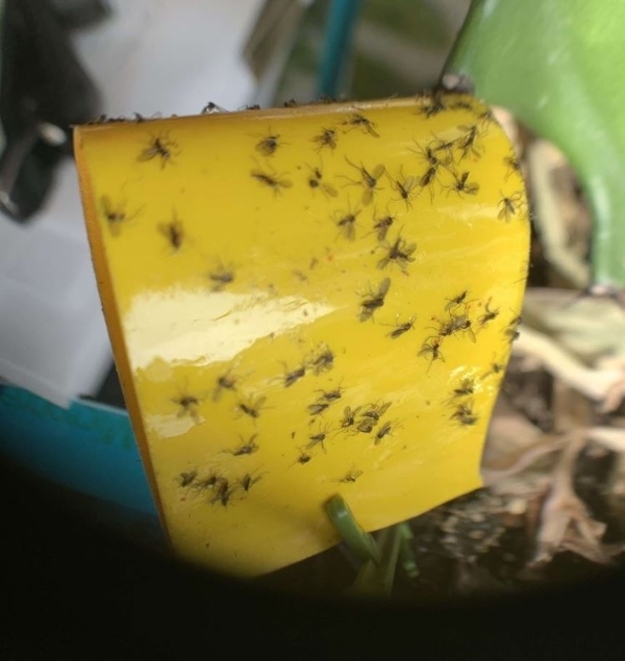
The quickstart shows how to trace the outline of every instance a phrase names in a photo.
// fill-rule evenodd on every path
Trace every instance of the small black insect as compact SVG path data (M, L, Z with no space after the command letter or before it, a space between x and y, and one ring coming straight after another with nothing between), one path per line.
M372 432L377 423L376 421L370 418L365 418L360 420L356 426L356 431L367 434Z
M148 146L138 155L137 160L142 162L146 161L150 161L156 158L160 159L162 170L168 162L172 161L174 155L178 153L178 144L174 141L169 139L168 134L164 133L159 136L152 137Z
M259 446L256 442L257 434L253 434L249 439L236 449L231 452L233 456L243 456L252 454L259 450Z
M187 471L183 472L179 475L177 480L180 487L184 488L190 486L194 483L196 479L198 474L197 470Z
M263 407L266 401L266 397L262 396L255 399L248 400L247 402L239 402L236 407L238 411L247 416L255 420L259 418Z
M298 464L304 465L311 461L312 457L308 452L302 451L299 456L297 460L296 460Z
M470 335L472 340L475 341L475 337L472 328L472 321L464 314L462 315L452 315L447 319L440 321L437 330L440 337L448 337L460 332L466 332Z
M393 186L398 193L401 200L405 202L407 210L408 209L412 208L411 198L416 194L415 188L417 184L417 179L413 176L403 177L403 172L400 168L400 177L397 179L391 180Z
M226 268L220 265L219 267L209 272L208 276L213 285L213 292L221 291L226 286L233 283L235 279L235 271L231 268Z
M374 444L377 445L387 436L392 434L392 424L390 421L386 421L375 434Z
M435 360L440 360L445 362L440 349L442 343L442 339L438 337L426 340L423 344L420 351L418 352L418 356L430 357L430 367Z
M310 442L306 445L306 449L311 449L317 445L320 445L323 451L326 452L324 442L327 437L327 431L319 431L318 433L312 434L308 436Z
M251 473L247 473L239 480L239 484L245 492L249 492L253 485L257 483L262 479L262 474L254 477Z
M462 404L459 404L454 412L450 417L450 419L458 421L462 426L471 426L476 424L479 418L474 414L471 402Z
M309 364L316 376L323 372L331 370L334 364L335 355L334 354L329 347L325 347L316 355L312 357Z
M523 201L523 196L521 192L517 192L509 196L504 196L503 193L498 205L498 218L507 222L518 213Z
M174 216L171 222L159 224L159 232L165 237L172 248L177 251L181 248L185 237L184 229L181 221L176 216L174 212Z
M210 114L222 112L227 112L225 109L212 102L210 102L201 110L201 114Z
M448 191L455 191L460 197L464 194L474 195L478 193L480 187L477 183L467 181L470 174L467 170L459 175L454 175L454 183L448 187Z
M231 376L230 371L226 373L221 375L216 379L216 386L213 392L213 401L218 401L221 395L224 390L235 392L236 390L237 379L235 377Z
M384 306L385 302L385 298L390 288L391 284L390 278L385 278L379 285L377 291L370 291L363 299L360 303L360 309L359 320L362 322L366 321L371 318L376 310Z
M357 407L356 409L352 410L350 406L345 407L343 417L340 423L340 427L343 429L347 429L355 425L357 415L359 411L362 407Z
M386 246L387 252L385 256L378 261L378 268L382 269L392 263L397 264L404 273L409 263L415 261L412 255L415 251L417 247L416 243L409 243L399 234L394 242Z
M183 394L176 398L172 399L172 402L179 406L179 410L176 416L180 418L186 416L190 416L196 424L200 424L200 417L196 408L200 405L200 401L198 397L188 394Z
M337 133L335 129L322 128L321 132L317 135L312 138L312 141L317 144L317 152L324 148L328 148L332 150L336 149L337 143Z
M356 209L354 212L349 211L341 215L335 222L341 233L344 238L351 241L355 240L355 226L357 218L361 211Z
M376 235L377 240L381 242L385 240L387 235L390 228L393 224L396 219L392 216L388 214L380 218L374 217L373 231Z
M448 107L443 97L443 91L435 90L418 97L417 98L418 105L417 114L423 115L428 119L448 109Z
M338 193L334 187L323 180L323 174L320 168L316 167L311 169L311 172L307 180L308 186L314 191L318 189L322 190L326 194L332 197L336 197Z
M373 404L369 405L365 411L361 415L364 417L374 421L377 424L382 416L388 409L391 405L391 402L384 402L380 404Z
M340 483L344 483L346 484L351 483L355 483L358 478L363 475L363 470L350 470L344 477L339 480Z
M260 170L252 170L250 174L253 178L261 184L273 190L274 194L280 194L282 189L289 188L292 186L292 182L282 178L273 173L267 173Z
M210 501L211 504L215 504L219 503L226 508L236 487L232 486L226 478L218 478L218 479L214 487L214 495Z
M379 139L379 134L376 132L377 124L376 124L361 114L357 113L352 113L348 118L341 122L342 125L348 127L348 131L354 128L360 128L363 132Z
M101 197L100 202L103 214L107 221L111 233L115 236L119 235L122 226L128 219L124 204L113 205L109 197L105 195Z
M339 387L334 390L330 391L321 391L321 399L327 402L332 402L341 399L342 395L342 388Z
M508 156L503 159L504 164L508 166L507 174L504 179L506 182L510 176L514 173L520 173L521 169L521 163L519 159L515 156Z
M498 317L500 311L499 308L494 309L490 309L490 299L486 303L484 309L484 313L478 317L478 324L480 328L484 327L485 325Z
M522 320L519 315L512 320L504 330L504 335L508 338L511 343L518 338L519 334L518 327Z
M263 138L256 144L255 149L264 156L268 157L274 155L281 143L279 141L281 136L278 134L273 134L271 133Z
M387 335L392 339L396 339L400 337L410 330L414 328L415 317L412 317L406 321L402 323L398 323L392 331Z
M460 160L462 160L472 154L477 157L481 156L481 150L477 148L476 143L478 137L481 137L478 125L474 125L470 126L461 126L458 127L466 133L455 140L455 148L461 151Z
M448 312L453 310L460 306L464 303L466 303L466 299L468 295L468 290L465 290L459 294L451 299L447 299L448 303L445 307L445 311Z
M299 104L292 98L283 103L283 107L288 108L293 108L298 106Z
M214 488L219 481L225 479L220 477L216 474L213 473L202 479L197 480L194 485L195 488L201 491Z
M287 371L284 378L284 386L289 387L295 383L306 375L306 366L301 366L296 369L291 371Z
M312 416L320 415L328 409L331 403L327 401L317 401L312 404L307 406L308 413Z
M382 164L377 165L371 172L362 165L358 166L345 157L348 164L359 172L361 179L359 182L351 182L360 185L364 188L362 199L363 205L369 205L373 199L374 192L384 189L378 187L379 179L385 174L385 166Z

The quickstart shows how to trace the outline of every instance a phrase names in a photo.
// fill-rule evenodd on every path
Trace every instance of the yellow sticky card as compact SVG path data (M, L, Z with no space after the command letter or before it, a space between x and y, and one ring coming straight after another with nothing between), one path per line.
M222 571L248 576L269 572L326 549L340 541L323 507L331 496L341 494L364 530L373 531L414 516L480 486L479 464L487 425L516 330L527 269L529 234L527 199L511 146L487 108L470 96L435 94L414 99L323 105L77 127L75 144L84 208L100 292L129 411L151 485L172 544L181 556Z

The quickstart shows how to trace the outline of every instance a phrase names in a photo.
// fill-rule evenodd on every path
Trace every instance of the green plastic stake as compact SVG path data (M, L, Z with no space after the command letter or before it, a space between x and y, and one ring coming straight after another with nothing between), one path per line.
M388 597L392 591L398 559L403 538L401 524L384 529L378 533L376 542L380 551L380 559L378 563L371 560L364 563L353 585L346 591L346 595L363 597Z
M339 495L335 495L325 503L326 512L346 544L363 562L371 561L377 565L380 561L380 551L375 541L371 535L367 533L359 526L345 500Z
M506 107L535 133L551 141L561 149L577 172L590 204L594 220L592 240L592 280L594 284L621 289L625 287L625 223L622 217L625 204L625 88L617 78L625 58L625 3L620 0L473 0L467 17L443 72L466 76L473 82L475 95L491 104Z

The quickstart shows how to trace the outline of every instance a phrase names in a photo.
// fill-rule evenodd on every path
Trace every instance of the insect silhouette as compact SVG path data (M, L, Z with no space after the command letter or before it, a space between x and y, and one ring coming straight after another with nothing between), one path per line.
M455 191L461 198L464 194L473 195L477 194L480 188L478 183L467 181L470 174L467 170L460 174L454 174L454 183L447 187L448 191Z
M335 355L330 348L326 346L320 350L320 352L313 356L310 360L309 365L313 371L313 373L317 376L323 372L331 370L334 364Z
M361 301L359 319L362 322L366 321L372 318L376 310L384 306L386 296L390 288L391 284L390 278L385 278L380 283L376 291L369 291Z
M449 337L457 333L462 332L468 333L473 341L475 341L475 337L472 328L472 322L465 314L459 315L452 315L447 319L443 320L439 320L439 325L436 329L440 337Z
M195 424L200 424L201 420L197 409L200 404L200 399L197 397L188 393L184 393L173 399L171 401L179 407L177 414L178 418L189 416Z
M473 155L477 157L481 156L482 152L476 145L478 138L484 135L485 131L480 132L479 125L465 126L460 126L458 127L466 133L455 140L455 148L461 151L460 160L462 160L470 155Z
M168 133L164 133L160 135L151 137L149 144L145 149L141 151L136 160L141 162L150 161L159 158L162 170L170 161L173 163L173 156L179 154L178 143L170 139Z
M340 479L338 481L345 484L355 483L359 477L363 475L363 470L356 470L352 469L347 473Z
M507 222L518 213L523 202L523 196L521 192L517 192L509 196L504 196L503 193L498 205L498 218Z
M392 434L392 424L390 421L386 421L380 428L376 433L375 436L374 444L377 445L387 436Z
M408 150L418 155L421 161L422 161L437 172L439 167L448 165L452 158L451 151L455 141L445 142L436 138L424 147L415 141L417 148ZM438 154L444 150L447 155L444 159Z
M375 233L378 241L381 242L385 240L387 235L390 228L393 224L396 219L388 213L387 215L379 218L374 216L373 232Z
M361 212L362 211L358 209L353 211L349 211L346 213L341 212L339 218L337 219L335 214L335 224L339 229L342 236L346 239L352 241L355 239L355 226L357 219Z
M294 370L288 371L287 369L284 379L284 387L290 387L306 375L306 366L300 366Z
M262 138L255 146L256 151L257 151L264 156L268 157L273 156L282 143L280 141L281 136L278 134L273 134L270 130L268 135Z
M393 186L398 193L401 200L405 202L407 210L408 209L412 208L411 198L416 194L415 188L417 184L417 178L413 176L404 177L402 168L400 170L400 177L397 179L391 179Z
M521 163L519 159L515 156L508 156L503 159L504 164L508 166L507 172L505 178L504 176L504 181L507 181L512 174L521 172Z
M475 378L468 376L470 377L464 377L456 388L453 389L452 396L453 399L473 395L475 391Z
M458 405L455 411L450 417L450 419L458 421L462 426L471 426L477 424L478 418L473 411L472 403L463 403Z
M484 313L479 316L477 321L480 328L484 327L485 325L498 317L500 311L499 308L493 309L490 308L490 299L485 303Z
M377 423L378 422L371 418L363 418L357 423L356 428L357 432L368 434L372 432Z
M325 429L321 429L316 433L308 435L309 441L305 448L309 450L317 446L315 445L320 445L325 454L326 450L324 443L327 437L327 428Z
M418 97L417 96L418 107L416 113L424 116L428 119L448 109L448 107L443 97L443 93L439 90L435 90Z
M259 450L259 446L256 442L257 434L253 434L249 439L240 446L230 453L234 456L243 456L252 454Z
M259 182L260 184L273 190L274 194L276 195L281 193L283 188L284 189L292 187L292 182L275 173L268 173L258 169L255 169L250 172L252 178Z
M179 486L183 488L191 486L195 481L198 474L197 470L190 471L181 472L177 479Z
M232 495L236 488L237 487L232 486L226 478L218 478L214 488L214 495L209 502L212 504L220 504L226 508L229 503Z
M429 357L430 361L430 365L428 368L428 372L435 360L445 361L440 349L443 340L439 337L427 339L423 344L417 356Z
M468 290L465 290L458 295L450 299L446 299L449 301L445 307L445 311L449 312L454 310L463 304L466 304L466 299L468 295Z
M312 141L317 144L316 150L320 151L325 148L332 150L336 149L338 137L335 129L322 128L321 132L312 138Z
M316 167L311 169L311 172L307 180L308 186L314 191L318 189L322 190L326 194L332 197L336 197L338 193L334 187L323 180L323 174L320 168Z
M251 473L247 473L239 480L239 484L245 492L249 492L252 487L262 479L262 475L253 476Z
M391 406L391 402L384 402L381 404L373 404L369 405L365 411L361 414L363 418L366 418L373 421L377 424L382 416Z
M167 240L174 251L178 251L182 246L184 241L185 235L183 224L176 216L175 211L171 222L159 224L159 231Z
M226 479L221 477L214 473L212 473L206 477L200 479L195 482L194 487L199 490L203 491L214 488L217 483L221 480Z
M410 330L414 328L415 317L412 317L405 322L396 324L395 328L387 335L392 339L396 339L400 337Z
M376 124L361 114L357 113L354 113L349 115L347 119L343 120L341 124L347 127L347 131L351 130L355 128L359 129L363 132L379 139L379 135L376 130L378 124Z
M343 418L341 419L340 424L341 429L348 429L354 426L356 422L356 417L361 407L357 407L356 409L352 409L348 405L344 410Z
M385 166L382 164L377 165L371 172L362 165L358 166L345 157L347 163L358 171L361 177L360 181L351 183L363 186L362 201L364 205L369 205L373 199L375 191L384 190L378 187L379 179L385 174Z
M343 391L340 387L333 390L329 391L322 390L317 392L321 392L321 400L328 402L332 402L341 399Z
M415 261L412 256L416 249L416 243L409 243L399 234L394 242L385 246L387 251L385 256L378 261L377 267L382 269L393 263L397 264L404 273L409 263Z
M224 390L235 392L236 390L237 379L231 375L230 371L229 371L219 376L216 380L216 386L213 392L213 401L218 401L220 398Z
M260 417L261 411L264 407L266 400L266 396L262 396L250 399L247 401L240 401L236 407L240 413L256 420Z
M305 451L301 451L299 456L295 462L301 464L299 465L304 465L311 461L312 457L310 454Z
M323 400L319 400L307 406L307 410L310 416L315 416L320 415L326 411L330 407L330 402Z
M128 222L137 215L136 212L133 216L129 216L126 211L126 204L114 204L108 196L105 195L100 198L100 204L102 211L112 235L117 237L120 233L123 225Z
M212 290L215 292L222 291L227 285L232 284L235 280L235 272L233 268L227 268L220 264L219 266L208 273L208 278L213 284Z
M522 320L520 316L517 316L510 322L504 330L504 335L508 338L511 343L518 338L519 334L518 327Z
M224 108L212 102L210 102L201 110L201 114L211 114L223 112L228 112Z

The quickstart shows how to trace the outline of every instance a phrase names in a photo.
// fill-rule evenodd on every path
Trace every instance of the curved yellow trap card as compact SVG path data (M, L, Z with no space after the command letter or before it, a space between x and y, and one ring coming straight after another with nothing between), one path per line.
M182 556L224 571L251 576L274 570L326 549L340 541L323 508L329 496L342 494L362 527L370 532L411 517L480 486L479 465L486 429L518 321L527 267L529 228L525 192L511 146L486 107L466 95L437 95L386 102L326 105L85 126L76 130L75 143L85 214L103 304L131 418L163 520L174 547Z

